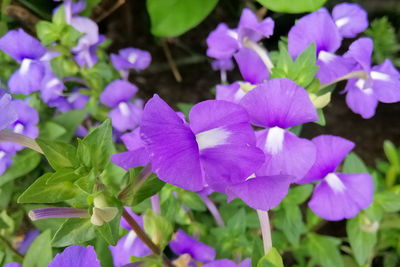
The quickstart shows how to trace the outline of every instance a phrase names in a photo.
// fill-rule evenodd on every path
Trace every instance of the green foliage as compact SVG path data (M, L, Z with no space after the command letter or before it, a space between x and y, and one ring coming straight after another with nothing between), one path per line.
M161 37L171 37L180 35L199 24L214 8L219 0L193 0L189 1L185 0L147 0L147 8L151 21L151 31L153 35Z
M307 87L313 81L318 70L318 66L316 64L316 51L315 44L312 44L299 55L294 62L289 54L285 44L281 41L279 44L279 54L278 61L275 67L272 69L271 78L288 78L292 80L302 87Z
M157 214L150 209L149 208L144 215L143 219L146 232L151 238L154 243L162 250L165 248L171 238L173 231L173 226L170 221L161 215Z
M41 139L36 139L37 142L43 151L46 157L50 164L55 170L59 170L65 168L73 168L79 165L78 160L76 154L76 148L72 145L65 143L57 141L53 141Z
M397 38L395 29L386 16L372 21L371 26L364 32L367 36L372 38L374 42L373 60L377 63L381 63L387 58L391 58L395 65L400 66L400 60L397 56L397 54L400 50L400 46L399 41Z
M64 247L69 246L75 244L80 244L87 241L91 240L96 237L95 226L90 223L89 219L70 218L63 223L57 231L54 236L52 240L52 245L55 247Z
M339 267L344 266L343 263L338 246L340 245L341 241L336 238L311 233L307 235L306 246L308 252L315 264L318 264L325 267Z
M298 0L294 1L288 0L257 0L259 3L272 10L272 11L286 13L297 13L312 12L317 10L321 7L323 6L326 1L327 0Z
M358 156L353 152L346 157L346 158L343 165L342 170L345 173L368 173L368 170L361 158Z
M29 248L24 258L23 263L23 267L39 267L46 266L52 260L53 256L51 245L51 234L49 230L46 230L39 235L33 242Z
M281 267L285 266L283 264L282 258L277 250L273 247L274 248L271 248L269 252L261 258L257 265L257 267Z

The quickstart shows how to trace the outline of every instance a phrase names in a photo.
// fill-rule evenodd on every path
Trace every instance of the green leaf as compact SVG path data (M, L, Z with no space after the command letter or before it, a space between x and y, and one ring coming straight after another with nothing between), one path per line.
M312 12L317 10L321 7L323 6L326 1L327 0L295 0L297 1L289 0L256 0L260 3L269 9L276 12L289 13L297 13Z
M91 240L96 237L95 228L96 227L91 224L89 219L83 219L71 218L64 222L55 234L52 240L53 247L63 247L82 243Z
M86 110L85 110L78 109L70 111L61 113L57 115L56 115L52 118L52 122L62 126L66 131L67 132L58 138L61 141L69 142L75 133L78 127L82 122L86 114Z
M279 42L279 55L277 64L272 70L271 78L288 78L292 80L302 87L306 87L312 83L319 68L316 64L316 48L314 43L309 45L297 58L295 61L293 61L287 50L286 46L283 42Z
M326 124L326 122L324 114L322 109L317 109L318 117L319 118L317 122L314 122L322 126L325 126Z
M0 185L1 186L5 184L30 172L38 166L41 160L41 158L40 154L35 151L27 149L25 149L17 154L13 159L13 163L7 171L2 175L1 174ZM23 166L23 168L20 167Z
M273 247L272 247L268 253L261 258L257 265L257 267L284 267L282 258L277 250Z
M61 78L68 76L73 76L77 74L79 70L79 68L77 64L73 61L71 61L69 57L63 56L59 56L52 59L51 62L52 71L53 71L55 75Z
M131 198L131 206L133 206L137 205L146 199L156 194L162 189L165 184L165 182L164 182L159 179L153 174L147 178L144 182L137 187L134 188L132 197Z
M67 168L72 168L78 166L78 160L76 154L76 148L72 145L58 141L45 140L40 138L36 140L43 151L50 165L56 170Z
M277 210L274 217L273 216L274 225L284 233L289 242L295 246L299 244L301 234L305 233L307 229L303 221L302 215L299 206L292 203L283 202L281 205L281 209Z
M56 184L65 182L69 182L74 183L79 177L79 175L74 171L76 170L72 169L67 168L65 169L61 169L57 171L53 174L51 176L47 181L46 183L51 185L52 184Z
M400 45L396 34L396 30L393 26L389 21L387 17L383 17L374 20L371 24L370 28L365 31L365 34L373 39L374 43L374 47L373 56L375 62L379 63L383 62L386 58L391 58L396 66L400 66L400 61L397 55L400 50Z
M356 217L347 221L346 229L350 244L356 260L359 265L362 266L364 265L373 251L377 240L377 229L372 229L369 231L365 231L371 223L367 217L361 213Z
M196 211L204 211L207 209L203 201L197 193L188 191L186 190L182 190L179 194L179 198L181 202L184 206Z
M53 203L62 202L73 198L79 194L79 189L69 181L64 182L55 184L47 184L47 181L52 177L53 173L47 173L39 178L20 195L17 202L20 203Z
M346 157L346 158L344 162L343 167L342 169L344 173L368 173L368 170L366 166L360 157L353 152Z
M185 116L188 116L190 111L193 106L193 104L189 103L178 103L177 106L181 112L185 114Z
M36 29L37 35L43 45L47 46L52 43L58 40L59 39L62 28L62 26L46 21L39 21L36 25Z
M59 138L65 134L66 133L66 129L60 125L54 122L50 121L46 121L40 128L40 133L39 138L46 139L55 140Z
M117 215L111 222L107 222L105 223L101 226L96 227L96 230L107 243L108 244L114 246L116 245L119 239L119 229L120 215Z
M227 226L232 233L237 235L238 234L243 234L246 230L247 227L246 222L246 214L244 209L242 208L232 217L228 220L227 225Z
M80 154L80 158L82 161L82 157L89 157L90 159L90 167L94 168L95 174L99 174L103 171L110 160L110 156L114 153L115 149L113 144L112 135L112 131L111 122L109 118L97 128L92 131L89 135L85 137L82 141L85 145L87 150L84 155Z
M307 185L302 185L294 187L289 189L289 193L288 194L283 201L287 203L296 204L300 204L307 200L308 198L311 194L313 190L313 186L310 184L305 184Z
M314 261L318 264L324 267L342 267L343 263L338 246L339 246L341 242L339 239L331 237L319 235L312 233L307 235L306 246L309 254Z
M400 169L399 163L400 164L399 156L397 150L395 146L391 141L387 140L385 140L383 146L385 154L391 165L395 166L398 169Z
M146 231L149 235L154 243L159 246L160 250L163 250L170 240L171 236L173 232L173 227L171 223L167 219L161 215L154 213L150 208L145 214L143 219L144 221L144 227Z
M400 193L396 192L387 191L383 191L376 194L375 198L375 202L376 202L387 212L396 212L400 211Z
M60 43L65 46L70 48L75 47L79 39L83 34L77 30L73 27L69 25L65 25L62 32L60 40Z
M171 37L180 35L199 24L214 8L219 0L189 0L191 1L183 0L147 0L147 9L149 13L151 22L151 31L153 35L164 37Z
M24 258L23 263L23 267L41 267L46 266L49 264L53 257L51 245L51 233L48 229L39 235L32 243L29 248Z

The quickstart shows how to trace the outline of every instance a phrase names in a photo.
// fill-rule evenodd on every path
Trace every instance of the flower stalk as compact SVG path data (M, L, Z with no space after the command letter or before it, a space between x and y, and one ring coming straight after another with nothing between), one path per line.
M224 227L225 225L223 220L217 208L210 198L209 200L209 198L207 196L200 194L199 194L204 203L212 215L216 223L219 227Z
M42 154L43 154L43 152L39 145L37 144L35 140L24 135L15 133L7 129L3 129L5 130L0 131L0 142L10 142L18 144L26 147L36 151Z
M257 212L259 219L260 224L262 233L263 245L264 249L264 253L267 254L270 250L272 247L272 243L271 230L268 213L269 212L265 211L257 210Z

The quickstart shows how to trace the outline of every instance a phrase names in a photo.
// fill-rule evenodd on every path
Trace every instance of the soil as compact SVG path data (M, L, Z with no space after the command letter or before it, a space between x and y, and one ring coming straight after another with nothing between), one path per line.
M205 56L206 45L205 41L210 31L214 29L218 23L225 22L233 28L237 23L242 7L252 5L253 1L237 0L221 0L215 10L198 26L179 37L166 40L169 49L183 79L181 82L177 82L172 73L167 61L162 45L163 40L153 37L150 33L150 25L149 18L145 10L145 1L128 1L100 23L101 31L114 41L110 49L115 52L122 48L130 46L141 48L150 51L152 55L152 64L149 69L143 72L131 74L130 78L141 90L139 96L146 99L157 93L171 105L179 103L194 103L215 97L212 92L215 85L219 83L219 73L212 70L210 64L210 59ZM341 136L355 142L357 146L355 150L366 162L369 166L373 166L376 158L384 158L382 146L384 140L388 139L400 146L400 104L379 104L376 114L373 118L366 120L354 113L346 106L345 97L336 90L329 106L324 110L327 123L325 127L314 124L306 125L303 132L304 137L312 137L322 134L331 134ZM363 5L369 10L370 19L386 14L397 29L400 24L400 20L397 12L400 8L394 1L384 1L385 5L376 6L376 0L363 1ZM272 14L276 22L275 34L266 44L269 49L273 48L280 36L286 35L293 23L300 15L290 15ZM242 79L237 70L227 74L230 82ZM335 1L330 1L328 5L333 5ZM398 7L396 12L393 6Z

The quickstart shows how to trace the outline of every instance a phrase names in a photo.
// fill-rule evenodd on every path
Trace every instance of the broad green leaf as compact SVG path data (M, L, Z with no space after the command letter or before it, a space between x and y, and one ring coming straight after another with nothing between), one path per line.
M95 226L91 224L89 219L83 219L71 218L64 222L55 234L52 240L53 247L63 247L82 243L91 240L96 237Z
M23 263L23 267L41 267L46 266L49 264L53 257L51 245L51 233L48 229L39 235L32 243L29 248L24 258Z
M356 217L347 221L346 229L350 244L356 260L359 265L362 266L364 265L373 251L374 248L377 241L377 230L370 226L369 224L373 223L364 215L361 213Z
M171 37L180 35L199 24L214 8L219 0L147 0L147 9L150 16L151 24L151 31L153 35L164 37Z
M288 194L283 201L287 203L298 204L300 204L307 200L308 198L311 194L313 190L313 186L310 184L305 184L307 185L302 185L294 187L289 189L289 193Z
M319 265L326 267L342 267L343 263L338 246L340 245L341 241L338 239L331 237L319 235L313 233L309 233L307 237L306 244L310 257Z
M244 209L239 209L236 214L228 220L227 225L227 226L232 233L237 234L243 234L246 230L247 227L246 222L246 214Z
M278 251L274 247L270 249L270 251L261 258L257 265L257 267L281 267L285 266L283 264L282 258Z
M269 9L276 12L289 13L297 13L312 12L317 10L321 7L323 6L326 1L327 0L294 0L296 1L290 0L256 0L260 3Z
M173 227L171 223L166 218L161 215L154 213L150 208L145 214L143 219L144 223L144 227L147 232L154 243L159 246L160 249L163 250L170 240L173 231Z
M65 182L54 184L47 184L47 181L52 177L53 173L47 173L39 178L20 195L17 202L20 203L53 203L62 202L73 198L79 194L80 192L78 188L70 182L67 181Z
M46 121L40 128L40 134L39 138L53 140L55 140L67 133L66 129L60 125L54 122L50 121Z
M35 151L27 149L25 149L17 154L13 159L13 163L7 171L2 175L1 174L0 185L1 186L5 184L30 172L38 166L41 160L41 158L40 154Z
M179 198L181 202L184 206L189 208L193 210L200 211L205 211L206 209L206 207L203 201L197 193L188 191L186 190L182 190L179 194Z
M66 182L70 182L72 183L76 181L79 177L79 176L75 171L74 169L64 168L66 169L61 169L57 171L47 180L46 184L56 184Z
M78 166L78 160L76 154L76 148L70 144L57 141L46 140L38 138L36 141L43 151L50 165L56 170L67 168L72 168Z
M368 173L368 170L366 166L360 157L353 152L346 157L346 158L343 165L343 169L342 167L344 173Z

